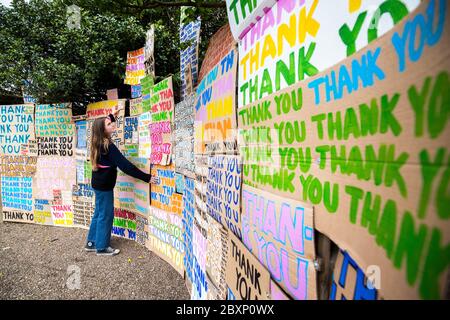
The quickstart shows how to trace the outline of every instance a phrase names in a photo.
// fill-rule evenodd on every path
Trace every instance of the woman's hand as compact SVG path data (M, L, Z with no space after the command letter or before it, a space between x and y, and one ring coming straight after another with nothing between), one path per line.
M150 184L158 184L160 183L160 179L161 178L152 176L150 180Z

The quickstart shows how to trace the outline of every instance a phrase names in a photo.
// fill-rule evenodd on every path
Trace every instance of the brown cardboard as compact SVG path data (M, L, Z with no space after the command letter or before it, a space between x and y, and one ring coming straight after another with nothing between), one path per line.
M115 89L111 89L107 90L107 100L117 100L118 98L118 90L116 87Z
M105 117L109 114L113 114L117 112L122 109L125 109L125 101L127 100L122 99L120 100L108 100L92 103L87 105L86 115L87 119L93 119L101 117Z
M148 222L149 237L146 246L155 253L170 264L176 271L182 275L184 275L184 267L183 263L184 251L182 240L182 218L173 213L164 211L157 208L151 207Z
M0 176L21 177L32 177L36 172L37 156L25 156L21 155L13 156L8 156L0 156Z
M176 193L175 186L175 178L174 165L172 164L168 166L156 165L151 166L151 176L160 178L160 184L151 184L151 206L158 208L165 211L173 213L181 217L182 213L182 194Z
M248 121L239 115L239 129L253 129L254 138L259 133L261 149L254 149L256 142L244 141L249 132L241 132L239 141L244 163L244 183L284 197L311 203L314 207L316 228L337 243L342 250L347 250L364 271L371 265L379 266L382 272L380 293L387 299L443 298L449 262L446 247L450 239L449 209L444 200L448 182L448 159L450 148L450 127L446 122L446 104L442 101L448 101L448 80L450 69L450 32L449 7L442 11L442 1L426 1L389 32L343 62L313 77L239 110L243 114L253 112L253 118L260 117L261 121ZM330 152L320 159L319 146L336 146L339 154L342 146L346 147L347 158L353 147L351 167L354 173L343 174L339 166L334 173L330 167ZM353 81L351 85L342 86L342 98L336 99L340 92L330 94L330 101L326 102L325 85L319 86L320 101L316 106L315 81L332 81L333 71L338 87L339 81ZM284 186L274 187L251 174L257 170L262 172L268 165L277 172L281 167ZM380 212L375 224L369 228L367 220L361 221L363 203L370 200L373 207L376 196L380 196ZM348 139L337 140L337 130L332 140L328 136L328 116L335 120L337 112L341 112L342 138L347 131ZM380 176L375 179L373 174L367 179L356 174L359 165L381 165ZM429 176L436 170L429 193L422 191L425 186L420 163L427 159L438 164L423 166ZM402 35L406 41L404 69L393 43L401 43ZM365 67L358 79L358 90L353 90L356 82L350 79L359 65L368 65L370 60L373 68ZM289 135L282 134L282 142L276 134L275 125L285 127L289 120ZM421 26L437 26L439 17L443 17L442 29L433 29L434 38ZM419 241L407 235L408 225L417 233L420 229L424 238ZM291 152L290 170L279 151L279 147ZM417 116L412 106L421 106L424 101L423 117ZM300 177L306 180L309 176L313 189L303 188ZM260 158L249 159L247 147L252 147ZM411 32L415 33L416 51L411 51ZM368 124L361 130L360 121L379 123L371 128ZM368 162L366 158L374 150L377 160ZM318 124L322 116L323 138L319 135ZM277 115L277 102L280 98L285 99ZM406 240L413 247L407 259ZM309 146L312 158L303 158ZM398 170L392 164L403 161ZM334 196L340 203L335 207ZM329 200L325 206L325 195ZM357 204L359 209L351 211ZM411 273L409 281L407 267ZM424 25L418 25L423 19ZM298 102L289 104L289 100ZM422 198L422 210L419 204Z
M172 75L154 85L151 90L151 96L150 100L151 108L151 122L150 126L151 148L151 153L150 158L152 164L165 165L169 165L171 162L172 146L172 131L175 105L174 100L172 80Z
M226 284L225 277L228 249L228 233L226 229L224 229L222 225L209 216L207 216L208 228L206 258L206 272L210 280L213 284L219 296L225 298L226 294ZM208 294L210 291L210 287L208 287Z
M0 155L19 155L21 150L21 145L29 143L29 140L34 140L35 136L34 117L34 104L21 104L19 105L4 105L0 106Z
M207 213L226 228L240 238L242 238L241 216L240 210L241 206L242 167L242 162L240 156L228 155L215 155L208 157L208 173L206 187L206 203Z
M198 78L198 83L200 83L203 78L219 61L221 57L232 48L236 47L236 43L232 36L229 25L228 23L223 26L210 38L207 50L201 66Z
M316 274L313 263L315 256L313 210L309 205L290 199L280 197L271 193L244 185L242 193L242 218L243 242L250 251L270 272L273 279L295 299L308 300L317 299Z
M198 85L196 91L195 116L195 146L194 151L196 154L235 153L237 149L236 134L237 123L236 118L236 104L235 89L237 69L237 50L234 48L223 54L216 65L214 65L210 71Z
M228 247L228 253L226 275L226 281L229 288L237 300L266 300L270 299L270 275L266 268L259 262L237 237L230 233L229 232Z
M332 277L332 281L329 299L334 300L372 300L379 299L379 293L375 287L376 276L380 276L382 274L374 275L373 279L368 279L364 273L359 267L355 261L351 258L347 252L339 251L336 261ZM375 271L379 273L379 269Z
M271 280L270 283L270 288L271 300L291 300L291 298L279 287L275 281Z
M175 171L183 174L194 179L195 175L194 150L194 104L196 100L195 94L191 94L182 101L176 104L174 113L173 148L173 161L175 164Z

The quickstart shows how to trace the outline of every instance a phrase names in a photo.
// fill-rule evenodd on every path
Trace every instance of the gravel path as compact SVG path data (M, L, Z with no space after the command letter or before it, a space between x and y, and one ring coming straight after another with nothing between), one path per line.
M0 299L156 299L190 299L182 277L166 262L145 248L132 241L113 237L111 245L122 250L119 255L112 257L99 257L92 253L83 252L87 230L75 228L67 228L0 222ZM77 290L76 270L80 270L80 286Z

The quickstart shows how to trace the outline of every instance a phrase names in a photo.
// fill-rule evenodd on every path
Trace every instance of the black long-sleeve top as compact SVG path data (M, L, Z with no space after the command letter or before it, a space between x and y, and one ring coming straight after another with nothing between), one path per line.
M112 143L110 143L107 154L103 148L98 161L98 167L97 171L92 171L92 177L91 182L92 188L99 190L106 191L112 190L115 186L117 177L117 167L126 174L148 183L150 180L150 174L145 173L138 168L125 158L117 147Z

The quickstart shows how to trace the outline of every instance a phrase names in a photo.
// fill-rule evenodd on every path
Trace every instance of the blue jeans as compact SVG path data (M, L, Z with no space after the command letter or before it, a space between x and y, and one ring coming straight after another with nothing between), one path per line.
M95 207L94 214L92 218L87 240L88 241L94 242L97 250L101 250L105 249L110 246L111 233L113 224L114 214L114 197L113 190L107 191L103 191L94 189L95 197Z

